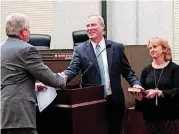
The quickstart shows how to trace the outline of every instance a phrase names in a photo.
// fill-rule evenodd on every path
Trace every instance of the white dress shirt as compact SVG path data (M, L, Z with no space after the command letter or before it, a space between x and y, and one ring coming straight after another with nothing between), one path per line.
M101 54L102 56L104 68L105 74L105 82L107 91L107 95L108 95L112 94L110 85L110 81L108 67L107 52L105 49ZM104 37L98 44L100 47L100 51L101 51L106 48ZM97 44L92 41L91 42L95 53L96 47Z

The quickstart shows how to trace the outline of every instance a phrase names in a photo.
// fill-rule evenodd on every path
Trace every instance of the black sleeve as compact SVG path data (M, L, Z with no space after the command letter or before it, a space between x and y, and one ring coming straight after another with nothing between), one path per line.
M174 66L173 65L171 70L172 72L171 71L172 75L173 88L172 89L164 90L161 89L163 93L164 96L170 98L175 98L173 97L178 98L179 98L179 66L175 64L173 64Z
M150 65L149 65L145 67L144 68L141 73L140 80L140 82L143 88L145 89L146 87L146 81L147 75L149 71L150 67ZM144 100L140 100L140 101L136 99L135 102L136 102L135 109L136 110L140 112L144 111L146 105L143 103L145 103Z
M80 67L81 58L79 50L80 51L78 48L80 47L77 46L74 50L72 59L69 66L67 66L69 67L65 69L64 72L68 77L67 84L69 82L77 75L81 68Z
M146 68L145 66L141 73L140 78L140 82L143 88L146 89L146 79L150 69L151 65L147 65Z

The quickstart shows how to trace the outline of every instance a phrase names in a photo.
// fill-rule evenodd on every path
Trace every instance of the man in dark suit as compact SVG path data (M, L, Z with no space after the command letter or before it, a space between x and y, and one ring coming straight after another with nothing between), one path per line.
M37 49L31 45L27 43L29 39L30 33L29 21L27 16L19 13L15 13L8 16L6 22L6 32L8 39L2 44L1 49L1 115L2 119L1 122L1 130L2 134L37 134L36 127L36 103L35 84L36 80L38 80L45 84L49 86L55 87L64 88L66 84L66 80L61 76L53 72L42 62L41 58Z
M96 15L92 15L87 18L86 29L87 34L89 38L89 40L80 45L76 47L73 54L73 58L69 66L62 74L67 77L67 81L69 81L77 75L81 69L82 75L85 70L89 67L102 50L104 50L98 58L96 62L92 65L82 78L82 84L89 84L104 85L104 97L106 98L107 102L108 125L109 134L119 134L121 125L122 124L122 120L124 113L125 102L123 90L121 86L121 75L126 79L131 86L138 88L143 88L138 84L140 84L134 72L131 68L124 52L124 48L123 44L104 39L103 34L104 26L105 28L103 17ZM106 46L109 47L111 48L106 48Z

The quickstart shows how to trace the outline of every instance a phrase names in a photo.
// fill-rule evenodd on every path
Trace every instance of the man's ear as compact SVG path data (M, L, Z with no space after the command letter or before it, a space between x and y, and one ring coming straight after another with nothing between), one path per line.
M21 37L23 35L24 37L24 30L21 30L20 33Z
M106 25L102 24L101 25L104 31L105 26Z
M24 38L24 33L25 35L24 30L21 30L18 36L22 41Z

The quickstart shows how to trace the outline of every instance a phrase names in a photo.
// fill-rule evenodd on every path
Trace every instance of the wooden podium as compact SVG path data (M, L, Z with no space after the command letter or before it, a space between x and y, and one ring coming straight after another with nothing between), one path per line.
M57 90L57 96L50 106L48 106L45 110L40 113L37 110L37 129L39 134L92 134L107 134L108 131L107 126L106 109L105 105L104 92L104 87L102 86L92 86L81 88L76 87L78 86L73 86L71 85L66 87L68 88L64 90Z
M134 107L130 108L125 110L125 115L124 128L125 134L146 134L144 128L145 130L144 124L145 124L143 119L142 118L142 113L137 111L136 111Z

